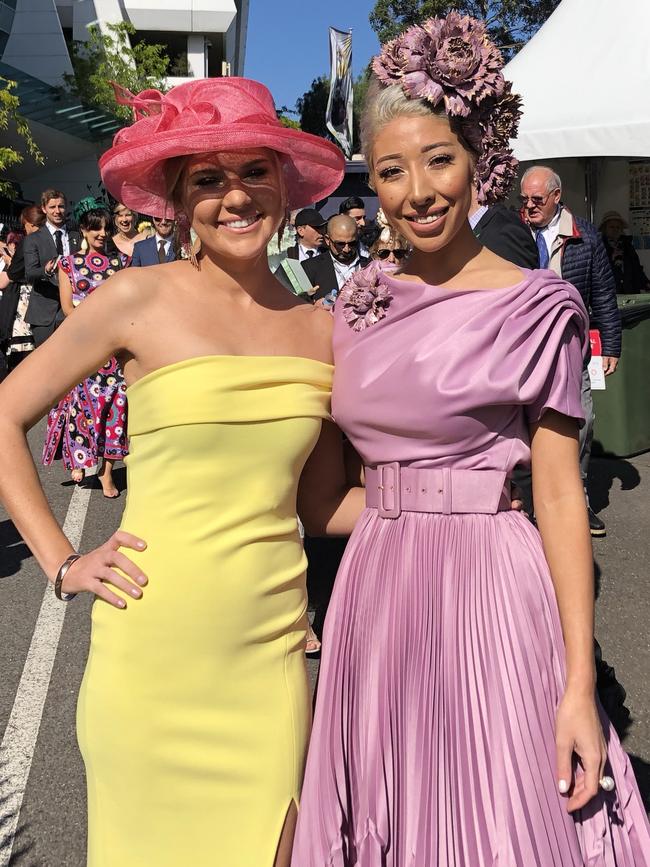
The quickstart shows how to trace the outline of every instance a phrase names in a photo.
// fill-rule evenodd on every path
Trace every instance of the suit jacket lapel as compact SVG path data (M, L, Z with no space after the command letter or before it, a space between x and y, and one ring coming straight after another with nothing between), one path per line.
M43 226L40 231L42 233L41 238L41 253L45 255L45 260L40 264L44 264L58 255L58 252L56 247L56 243L52 234L47 226Z

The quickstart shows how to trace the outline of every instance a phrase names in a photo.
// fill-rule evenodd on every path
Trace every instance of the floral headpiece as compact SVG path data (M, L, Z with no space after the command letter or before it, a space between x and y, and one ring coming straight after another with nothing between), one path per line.
M107 210L107 204L102 200L92 196L87 196L76 203L73 209L73 214L75 221L79 222L80 218L86 213L93 210Z
M505 198L515 177L518 164L509 146L510 139L516 136L521 110L521 100L502 75L503 61L501 53L488 37L484 23L452 11L444 18L433 18L407 29L402 35L384 45L380 54L373 59L372 69L383 86L400 84L408 98L428 100L435 107L442 103L447 116L457 119L463 136L478 155L477 168L478 199L481 204L490 204Z

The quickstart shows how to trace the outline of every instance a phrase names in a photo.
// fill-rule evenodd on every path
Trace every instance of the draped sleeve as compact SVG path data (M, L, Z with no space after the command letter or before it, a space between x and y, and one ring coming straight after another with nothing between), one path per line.
M580 296L573 286L560 280L554 280L544 287L545 292L537 296L538 308L534 313L535 325L528 339L530 349L520 385L520 398L524 406L527 420L531 424L539 422L548 410L553 410L575 419L583 426L584 418L581 402L582 377L588 345L588 315Z

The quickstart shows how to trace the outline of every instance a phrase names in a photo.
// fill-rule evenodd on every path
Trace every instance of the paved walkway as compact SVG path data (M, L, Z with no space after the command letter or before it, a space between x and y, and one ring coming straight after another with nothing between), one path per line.
M85 867L85 788L83 770L75 739L75 706L88 648L90 599L81 597L63 609L46 589L45 579L4 513L0 509L0 738L0 867ZM650 658L648 564L650 560L650 454L627 461L594 461L593 507L600 510L608 526L608 537L594 545L600 578L597 611L597 635L606 658L627 690L630 715L625 744L631 754L646 798L650 793L650 696L647 689ZM107 501L91 479L86 490L70 485L61 465L41 470L42 480L57 517L86 551L103 542L118 525L125 500ZM30 436L34 455L39 458L44 428L39 425ZM124 469L117 472L118 485L124 486ZM309 661L310 674L315 677L318 663Z

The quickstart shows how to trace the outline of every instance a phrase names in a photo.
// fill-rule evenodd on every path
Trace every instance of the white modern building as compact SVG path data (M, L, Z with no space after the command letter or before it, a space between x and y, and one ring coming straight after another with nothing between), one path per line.
M46 159L45 167L38 167L27 157L22 165L13 170L12 178L19 183L25 198L37 200L41 190L49 186L63 189L72 201L96 191L98 183L97 158L108 145L119 124L107 112L79 104L62 90L63 76L72 72L69 49L72 40L85 40L90 25L100 26L127 21L137 30L133 39L165 45L172 64L169 86L191 79L227 75L243 75L245 55L249 0L0 0L0 76L16 81L21 108Z

